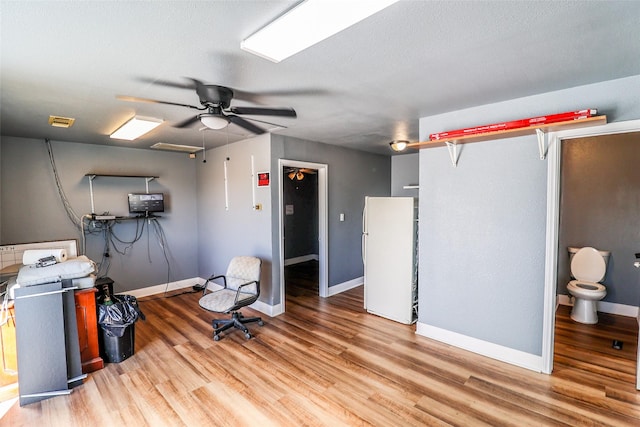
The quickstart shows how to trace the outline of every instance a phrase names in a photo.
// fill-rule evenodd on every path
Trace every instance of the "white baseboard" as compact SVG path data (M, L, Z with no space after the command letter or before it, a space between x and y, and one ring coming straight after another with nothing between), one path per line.
M624 316L629 317L639 317L639 307L622 304L606 302L607 301L597 301L597 311L605 313ZM557 297L558 304L563 305L570 306L574 306L570 295L560 294Z
M328 291L329 297L346 291L355 288L364 284L364 278L362 275L361 277L354 279L332 286L328 287Z
M122 294L131 295L137 298L160 294L166 291L173 291L175 290L189 288L195 285L204 283L205 279L197 277L196 278L192 278L148 287L122 292L117 292Z
M542 357L485 341L426 324L418 322L416 328L416 334L439 341L488 357L517 366L537 372L542 372L543 362Z
M306 255L287 259L284 260L284 266L288 266L313 260L319 261L319 255L317 254L308 254L310 255Z

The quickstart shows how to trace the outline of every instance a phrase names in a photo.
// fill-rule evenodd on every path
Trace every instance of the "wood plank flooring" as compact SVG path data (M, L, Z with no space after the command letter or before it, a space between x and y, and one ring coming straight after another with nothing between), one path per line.
M271 318L262 315L266 326L250 325L254 338L248 341L238 331L227 334L218 342L212 341L210 314L197 307L198 294L187 294L165 299L143 299L140 304L148 319L135 325L135 355L119 364L110 364L93 374L70 395L53 398L21 408L16 403L0 422L4 426L302 426L443 426L555 426L559 425L640 426L640 392L635 391L635 337L637 327L621 318L602 315L600 325L608 332L592 332L597 329L573 323L564 307L559 308L554 375L548 376L508 365L415 335L415 326L402 325L364 312L362 287L325 299L319 298L311 276L293 272L287 284L286 314ZM612 336L624 341L623 351L610 348ZM248 309L246 315L261 315Z

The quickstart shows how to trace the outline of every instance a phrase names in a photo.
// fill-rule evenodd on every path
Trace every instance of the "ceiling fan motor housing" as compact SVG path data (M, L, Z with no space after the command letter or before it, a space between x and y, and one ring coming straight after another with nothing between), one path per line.
M219 106L224 109L229 108L232 99L234 95L233 91L229 88L216 85L197 85L196 91L200 99L201 104L208 106L214 105L215 106Z

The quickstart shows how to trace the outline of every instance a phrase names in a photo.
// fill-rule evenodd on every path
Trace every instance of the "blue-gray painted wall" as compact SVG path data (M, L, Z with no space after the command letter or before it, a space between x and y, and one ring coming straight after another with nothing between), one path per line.
M558 293L568 295L566 287L570 279L568 247L590 246L611 252L605 277L601 282L606 286L607 294L603 301L633 306L640 305L640 270L634 267L635 255L640 249L640 132L628 133L567 140L562 145L560 216L558 274Z
M224 274L232 257L246 255L259 257L262 261L260 300L268 304L273 304L273 294L280 288L272 286L271 217L271 187L257 187L257 180L251 173L268 172L270 165L270 135L265 134L206 151L206 163L199 162L197 169L197 252L198 270L200 277L205 278L215 274ZM227 162L226 193L224 167L225 160ZM254 209L254 194L256 204L261 204L261 210Z
M149 184L150 192L164 192L166 196L166 211L158 221L164 231L169 265L165 260L158 235L147 222L140 239L120 254L112 248L109 259L111 265L108 275L113 279L115 292L122 292L194 277L197 272L196 178L194 161L183 154L166 152L52 141L51 144L62 186L71 205L78 215L91 213L89 181L85 174L92 173L160 176ZM2 161L0 172L0 197L2 201L2 225L1 244L23 243L71 239L81 240L81 234L67 218L57 191L44 140L3 136L1 141ZM114 215L128 216L127 193L132 192L145 192L145 178L98 177L94 181L95 213L108 211ZM105 245L103 234L87 235L87 256L98 262L102 261ZM117 222L113 227L114 234L124 241L132 241L136 233L135 221ZM128 245L118 243L118 247L123 251Z
M392 157L391 195L394 197L418 197L418 189L408 189L403 187L408 186L417 186L419 181L419 154L416 152L400 155L396 155Z
M537 138L533 135L462 145L457 168L452 167L446 147L420 150L420 221L419 322L535 355L542 354L543 301L545 257L547 162L539 159ZM462 110L420 119L420 140L427 140L430 133L586 108L596 108L611 121L620 121L640 118L640 75L628 78L579 87Z
M272 135L271 170L277 171L278 159L294 160L328 165L328 276L329 287L353 280L363 276L363 268L361 257L362 212L365 196L390 196L391 168L390 157L304 140L277 135ZM273 254L279 253L278 238L278 213L272 215ZM274 187L272 206L277 206L277 187ZM345 214L345 221L339 221L340 212ZM275 264L278 260L274 260L274 272L277 271Z

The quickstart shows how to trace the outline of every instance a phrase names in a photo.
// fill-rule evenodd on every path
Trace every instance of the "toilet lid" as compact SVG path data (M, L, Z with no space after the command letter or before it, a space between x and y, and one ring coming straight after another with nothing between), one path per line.
M577 252L573 257L571 264L571 273L577 280L582 281L592 282L596 283L603 279L606 271L606 264L604 259L600 253L595 248L589 247L584 247Z

